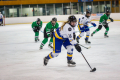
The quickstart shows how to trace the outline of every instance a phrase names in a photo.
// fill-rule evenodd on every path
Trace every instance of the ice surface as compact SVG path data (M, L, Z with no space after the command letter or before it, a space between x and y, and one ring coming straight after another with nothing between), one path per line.
M115 21L117 22L111 23L109 24L110 28L110 30L108 34L110 38L104 38L104 34L105 30L103 26L102 30L97 33L92 37L90 37L91 45L86 45L84 40L85 36L81 38L80 43L85 46L91 46L91 49L87 50L87 49L82 48L82 51L85 56L92 67L96 67L97 71L93 73L90 72L90 69L81 54L79 53L74 49L73 59L76 63L76 67L68 67L67 64L67 58L66 60L67 55L66 51L63 47L61 52L58 57L50 60L47 66L43 66L43 58L49 54L49 53L53 50L48 48L48 43L45 45L43 50L39 50L40 42L36 43L34 41L34 33L31 28L31 24L10 25L8 25L1 27L0 25L0 80L120 80L120 21ZM40 32L40 41L44 40L43 39L43 34L44 33ZM94 28L91 28L91 34L96 28L92 27ZM94 22L98 25L98 21ZM45 26L46 22L42 25ZM61 22L60 25L62 24ZM42 30L44 29L43 27ZM77 32L77 27L76 30Z

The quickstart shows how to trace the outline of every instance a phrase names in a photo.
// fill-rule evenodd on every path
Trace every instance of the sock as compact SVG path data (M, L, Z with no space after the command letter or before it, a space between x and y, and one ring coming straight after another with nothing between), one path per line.
M47 57L49 59L51 59L55 57L52 55L52 51Z
M37 40L39 35L39 32L35 32L35 40Z
M77 40L78 39L82 38L79 36L81 35L77 36Z
M97 29L92 33L94 34L100 30L101 29Z
M106 27L105 35L107 35L109 30L109 26L107 29Z
M41 44L40 46L42 47L47 43L48 39L49 38L44 38L44 39Z
M38 36L35 36L35 40L39 39L38 38Z
M73 53L67 53L67 59L70 60L72 59Z
M89 35L86 35L85 41L86 40L90 39L89 38Z

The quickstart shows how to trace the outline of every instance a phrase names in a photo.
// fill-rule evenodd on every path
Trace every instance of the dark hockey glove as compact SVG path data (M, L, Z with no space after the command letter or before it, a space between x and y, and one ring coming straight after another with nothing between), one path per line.
M53 34L54 30L52 28L50 32L50 37L53 38Z
M40 29L40 27L37 27L38 32Z
M81 48L79 44L76 44L75 47L78 52L81 52Z
M35 26L33 29L34 32L37 32L37 28Z
M115 21L111 18L108 18L112 21L110 22L114 22Z

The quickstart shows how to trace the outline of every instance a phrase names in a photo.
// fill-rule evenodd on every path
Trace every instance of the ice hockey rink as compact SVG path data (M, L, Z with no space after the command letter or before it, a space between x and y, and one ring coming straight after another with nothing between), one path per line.
M104 35L105 29L103 26L102 30L97 33L92 37L90 37L91 44L85 44L84 37L85 39L85 34L84 36L80 41L81 44L88 47L91 46L91 48L90 49L86 49L82 47L82 51L84 55L92 67L92 68L96 67L96 72L90 72L90 69L86 62L82 56L81 53L79 53L74 49L73 59L76 63L76 67L68 67L67 64L67 51L62 46L62 51L59 55L59 56L53 59L49 60L49 62L47 66L43 66L43 58L49 54L52 50L53 49L48 48L48 43L44 46L43 50L39 50L40 44L43 39L43 34L44 33L40 32L40 37L39 35L40 41L36 43L34 41L34 32L32 31L31 24L20 24L12 25L0 26L0 80L120 80L120 21L116 21L112 23L109 23L110 30L108 34L110 38L104 38ZM89 29L91 30L91 34L97 27L93 27ZM42 31L43 30L46 24L45 22L43 25ZM98 21L94 21L97 25L98 25ZM62 25L62 22L58 24ZM76 31L78 31L77 28L76 26Z

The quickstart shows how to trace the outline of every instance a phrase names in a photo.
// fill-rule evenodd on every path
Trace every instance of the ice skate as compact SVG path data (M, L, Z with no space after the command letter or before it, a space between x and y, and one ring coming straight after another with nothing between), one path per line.
M106 34L104 34L104 38L108 38L109 36Z
M91 42L85 39L85 43L87 44L91 44Z
M46 57L45 56L44 60L43 64L44 62L44 66L46 66L48 63L49 59Z
M67 60L68 66L69 67L75 67L76 65L76 63L72 60Z
M40 46L40 50L44 49L42 48L44 47Z
M93 33L91 35L93 38Z
M48 46L49 48L53 48L53 46L49 44Z

